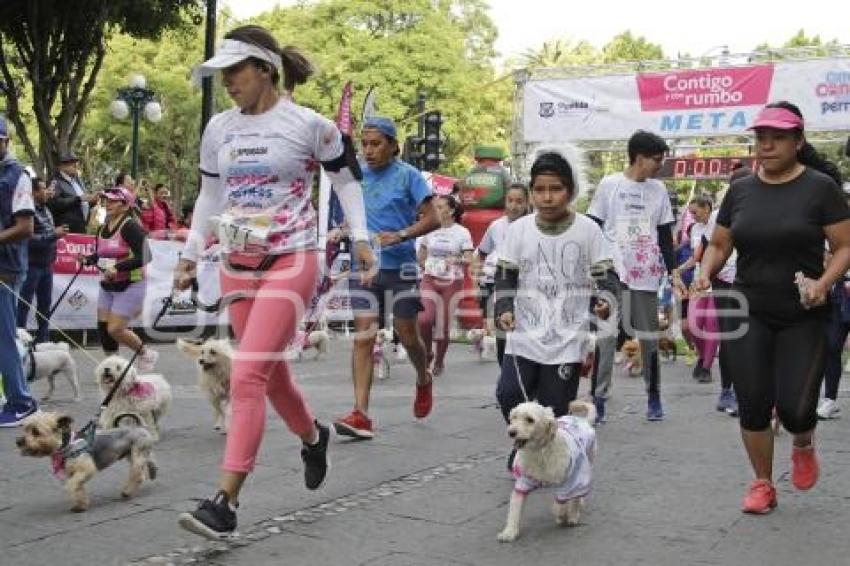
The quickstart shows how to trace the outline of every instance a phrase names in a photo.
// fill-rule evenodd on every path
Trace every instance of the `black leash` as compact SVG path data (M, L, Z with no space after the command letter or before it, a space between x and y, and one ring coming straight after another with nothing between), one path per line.
M51 307L46 315L46 319L50 319L74 283L86 265L85 262L80 262L80 266L70 281L67 285L62 292L59 297Z

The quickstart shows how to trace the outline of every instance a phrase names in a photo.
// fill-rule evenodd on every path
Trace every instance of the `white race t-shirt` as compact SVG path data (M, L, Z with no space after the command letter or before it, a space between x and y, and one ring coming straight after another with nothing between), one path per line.
M612 247L614 266L619 278L632 290L657 291L662 277L666 270L662 261L657 232L657 227L675 222L668 194L663 183L655 179L638 182L629 179L622 172L602 178L586 213L602 220L606 238Z
M536 215L527 215L510 224L500 252L501 260L519 267L518 289L514 302L515 329L506 343L506 353L523 357L542 364L553 365L583 361L584 346L588 337L590 316L589 307L593 284L590 272L592 265L610 258L602 231L594 221L577 213L573 223L564 233L554 236L543 234L536 225Z
M200 154L200 168L206 175L219 177L217 201L223 203L222 217L233 224L251 230L251 238L242 240L245 244L222 238L223 251L243 251L251 253L277 254L316 247L316 215L310 200L314 174L319 170L320 162L333 160L343 153L341 135L334 123L313 111L281 97L273 108L259 115L245 115L237 107L221 113L211 119L203 135Z
M703 243L701 239L704 236L707 241L710 242L716 226L716 221L719 209L715 209L711 214L706 224L702 224L696 223L691 230L692 245L695 249L696 245ZM724 265L716 276L720 280L730 284L734 282L736 271L737 251L733 248L732 252Z
M507 216L502 216L491 223L487 229L478 247L478 251L486 255L482 269L483 273L483 280L485 284L494 283L496 270L499 258L499 248L504 241L510 221Z
M450 264L449 258L460 259L464 251L471 251L473 247L471 235L468 229L455 222L452 226L435 230L422 237L421 245L427 249L427 255L424 266L424 273L436 278L452 280L463 279L464 275L463 266L458 263Z

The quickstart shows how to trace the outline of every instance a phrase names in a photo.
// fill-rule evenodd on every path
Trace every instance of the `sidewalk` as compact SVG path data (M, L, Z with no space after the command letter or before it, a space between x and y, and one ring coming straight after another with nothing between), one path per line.
M647 424L641 380L624 377L618 367L609 422L600 428L594 492L579 528L556 528L550 514L551 493L533 493L526 506L521 538L509 545L497 542L512 485L504 464L510 447L493 395L497 365L475 361L468 346L453 344L450 350L446 374L437 380L435 413L422 423L411 417L413 371L407 365L394 366L391 379L375 384L371 414L378 420L376 439L365 442L335 441L331 449L332 467L327 485L316 493L304 489L298 441L288 433L272 410L257 469L246 486L239 515L241 539L231 544L213 544L178 530L175 515L213 493L224 438L212 430L212 413L194 385L194 367L170 346L161 346L160 368L174 385L175 400L156 451L161 476L127 503L118 494L127 467L123 462L103 472L90 482L92 508L85 514L72 514L46 460L22 459L14 449L15 431L0 431L0 525L3 564L202 564L373 565L378 566L566 564L832 565L846 563L850 547L846 534L850 516L850 451L847 447L848 418L822 423L817 436L823 471L819 485L803 495L789 486L790 436L784 433L777 441L776 474L780 506L766 518L740 514L740 500L750 476L735 420L713 410L719 384L697 385L684 365L663 365L662 386L667 420ZM321 420L329 420L350 410L349 343L337 339L327 360L294 364L307 397ZM93 414L97 403L90 362L79 356L86 401L72 404L66 383L58 383L55 407L72 412L81 423ZM846 387L841 394L845 411L850 411Z

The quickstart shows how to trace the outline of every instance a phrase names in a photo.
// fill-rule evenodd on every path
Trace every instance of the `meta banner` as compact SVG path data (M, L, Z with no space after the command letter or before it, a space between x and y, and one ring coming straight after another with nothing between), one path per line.
M668 71L622 75L530 80L524 84L523 135L526 144L590 140L625 140L638 129L652 131L666 138L748 135L747 129L760 109L771 101L788 100L801 108L807 131L850 130L850 57L703 69L672 69Z

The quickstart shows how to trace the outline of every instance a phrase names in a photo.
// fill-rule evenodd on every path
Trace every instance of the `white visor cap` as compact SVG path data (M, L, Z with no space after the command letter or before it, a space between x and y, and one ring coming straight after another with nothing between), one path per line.
M198 68L198 74L201 78L213 75L216 71L233 66L251 57L267 62L273 65L280 71L282 64L280 55L272 51L253 44L227 38L219 47L214 57L201 64Z

